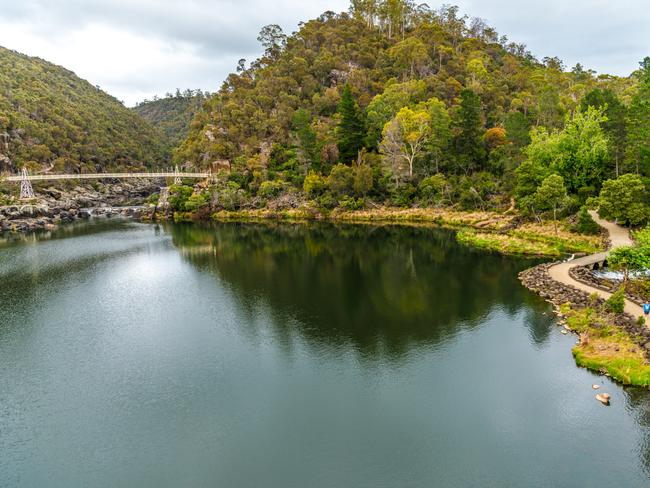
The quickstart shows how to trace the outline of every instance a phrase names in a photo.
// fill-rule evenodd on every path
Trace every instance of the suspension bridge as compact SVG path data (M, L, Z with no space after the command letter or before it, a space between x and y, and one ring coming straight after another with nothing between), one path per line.
M96 179L148 179L173 178L175 184L181 184L183 178L194 179L205 179L212 178L211 172L181 172L177 166L173 170L160 172L107 173L64 174L36 174L32 175L28 174L27 169L23 168L20 175L7 176L1 179L6 182L20 182L20 199L29 199L34 198L34 193L31 181L83 180Z

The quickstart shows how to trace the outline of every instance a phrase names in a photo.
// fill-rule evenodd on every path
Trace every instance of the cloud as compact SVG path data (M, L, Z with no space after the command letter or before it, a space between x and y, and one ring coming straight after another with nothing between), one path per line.
M0 0L0 45L61 64L131 105L143 98L180 88L198 88L215 91L240 58L252 60L262 51L255 38L263 24L278 23L289 33L296 29L299 21L316 17L326 10L342 11L347 9L347 0ZM462 13L483 18L513 41L525 43L537 57L560 56L570 67L578 62L597 71L626 75L636 68L650 45L650 13L645 0L572 0L520 1L514 0L457 0Z

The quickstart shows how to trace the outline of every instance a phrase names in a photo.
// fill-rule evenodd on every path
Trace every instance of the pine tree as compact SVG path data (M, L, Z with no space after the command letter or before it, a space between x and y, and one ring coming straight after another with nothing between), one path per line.
M338 107L338 112L340 119L337 129L337 143L339 151L340 160L346 164L356 160L359 152L364 146L364 140L366 133L366 127L359 107L354 99L349 85L347 83L344 88L341 100Z

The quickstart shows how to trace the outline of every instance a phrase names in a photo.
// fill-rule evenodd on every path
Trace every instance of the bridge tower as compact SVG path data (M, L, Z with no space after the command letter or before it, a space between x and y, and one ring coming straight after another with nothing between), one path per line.
M20 195L20 199L32 199L35 197L32 185L28 177L27 169L23 167L21 173L21 182Z
M177 185L181 185L182 183L179 168L177 164L174 169L174 184Z

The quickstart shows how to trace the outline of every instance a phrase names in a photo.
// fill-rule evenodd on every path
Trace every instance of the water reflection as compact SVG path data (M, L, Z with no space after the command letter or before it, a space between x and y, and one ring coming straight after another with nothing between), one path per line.
M476 260L476 251L457 245L452 232L440 229L383 226L379 227L323 224L311 225L262 224L216 224L211 226L175 225L166 227L174 244L185 258L199 269L216 275L228 285L241 301L247 323L253 323L261 302L269 306L278 334L290 336L296 326L305 337L319 343L336 344L351 342L362 354L371 356L381 351L391 356L399 356L416 344L433 346L450 339L460 330L478 327L487 315L498 309L511 316L524 309L529 313L530 334L536 343L543 343L548 336L550 318L541 314L544 304L524 290L516 279L518 271L531 265L531 261L485 255Z

